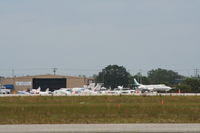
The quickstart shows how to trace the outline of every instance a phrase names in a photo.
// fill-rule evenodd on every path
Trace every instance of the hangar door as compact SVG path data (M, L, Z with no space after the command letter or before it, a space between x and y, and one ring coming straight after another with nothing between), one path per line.
M62 78L46 78L42 79L38 78L34 78L33 81L33 88L36 89L39 87L41 88L41 91L45 91L48 87L50 91L52 91L62 88L66 88L66 80L68 79Z

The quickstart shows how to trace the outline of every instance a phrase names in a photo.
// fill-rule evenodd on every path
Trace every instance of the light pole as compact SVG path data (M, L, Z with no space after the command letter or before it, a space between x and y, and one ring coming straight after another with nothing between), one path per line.
M56 74L57 68L53 68L54 77Z

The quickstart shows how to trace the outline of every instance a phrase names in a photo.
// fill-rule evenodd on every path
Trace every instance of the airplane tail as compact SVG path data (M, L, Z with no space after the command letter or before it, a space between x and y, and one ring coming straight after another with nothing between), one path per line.
M40 85L37 89L39 91L41 91Z
M118 86L118 89L121 89L119 90L123 89L123 86Z
M46 92L49 92L49 88L48 89L47 87Z
M38 86L37 92L40 92L41 90L40 86L39 88Z
M134 85L138 86L141 85L141 83L140 85L134 77Z
M102 84L101 83L97 83L97 84L94 88L94 90L100 90L102 86Z

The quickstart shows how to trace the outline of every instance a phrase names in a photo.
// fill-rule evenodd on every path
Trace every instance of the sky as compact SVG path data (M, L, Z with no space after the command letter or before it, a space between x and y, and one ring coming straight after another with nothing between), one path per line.
M184 75L190 75L194 74L193 69L200 69L200 63L198 59L200 56L200 0L0 0L0 65L0 75L7 76L14 74L18 76L25 75L53 73L53 68L57 68L57 74L72 75L91 75L96 74L108 65L115 64L123 66L132 74L139 72L145 73L152 69L161 68L173 70Z

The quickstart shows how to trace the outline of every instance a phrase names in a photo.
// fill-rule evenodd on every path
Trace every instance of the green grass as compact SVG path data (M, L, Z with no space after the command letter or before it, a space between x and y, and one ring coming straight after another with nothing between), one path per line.
M200 97L196 96L168 96L164 97L156 96L150 97L152 96L100 96L60 97L49 97L37 96L31 97L0 97L0 124L55 124L78 123L200 123ZM163 99L164 104L160 104Z

